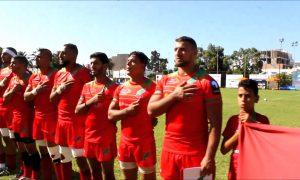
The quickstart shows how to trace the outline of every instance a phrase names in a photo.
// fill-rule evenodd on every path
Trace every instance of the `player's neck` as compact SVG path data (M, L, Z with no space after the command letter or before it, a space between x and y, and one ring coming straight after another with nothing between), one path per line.
M109 78L107 76L103 75L99 75L95 77L95 81L98 83L105 84L109 81Z
M130 78L130 82L134 83L135 84L143 84L145 82L146 78L145 79L144 75L139 75L141 76L135 76Z
M240 112L244 112L248 114L252 115L256 113L254 108L252 109L241 109Z
M40 70L41 74L45 75L49 73L51 71L51 67L47 67L43 68L40 68Z
M18 72L15 72L16 76L20 79L24 79L27 75L26 70L22 70Z
M65 67L67 71L71 72L72 71L75 69L76 69L77 65L75 61L73 64L73 62L69 64Z
M182 76L194 74L199 68L198 67L193 65L194 66L179 67L178 68L178 75Z

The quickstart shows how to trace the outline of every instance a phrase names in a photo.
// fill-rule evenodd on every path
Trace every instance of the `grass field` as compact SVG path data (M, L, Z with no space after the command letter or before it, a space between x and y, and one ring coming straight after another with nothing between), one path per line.
M271 124L276 125L291 127L300 127L300 91L288 91L266 90L260 90L260 100L256 107L256 111L269 117ZM237 114L239 110L238 110L236 94L237 94L237 89L222 89L223 105L223 129L229 117L234 114ZM227 172L228 170L230 153L224 156L220 153L219 148L216 156L217 174L216 179L219 180L227 179ZM157 150L157 176L160 180L159 172L160 156L162 144L162 140L164 132L164 117L160 117L160 120L158 124L155 129L155 134ZM124 179L119 169L119 166L116 160L115 167L115 173L117 179ZM78 170L75 164L73 170L78 171ZM10 179L7 177L0 177L0 179ZM266 97L267 101L264 100ZM120 129L119 127L118 136Z

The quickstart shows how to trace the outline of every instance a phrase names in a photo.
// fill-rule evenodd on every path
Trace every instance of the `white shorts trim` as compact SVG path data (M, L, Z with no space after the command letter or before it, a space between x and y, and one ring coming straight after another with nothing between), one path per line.
M72 161L72 153L70 148L68 147L59 146L59 151L62 156L60 157L64 159L61 159L61 163L67 163Z
M133 169L137 168L137 164L134 162L125 162L119 161L120 167L122 169Z
M9 137L9 129L7 128L0 128L1 135L4 137Z
M10 130L9 131L9 136L11 139L15 139L14 132Z
M84 149L80 148L82 149L77 149L73 148L71 149L72 155L74 158L79 157L83 157L84 151Z
M152 167L138 167L139 172L142 174L150 174L154 172L155 172L156 167L154 166Z

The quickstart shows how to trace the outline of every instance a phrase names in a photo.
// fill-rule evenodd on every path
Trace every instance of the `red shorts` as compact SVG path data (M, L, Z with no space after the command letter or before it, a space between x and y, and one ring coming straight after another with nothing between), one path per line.
M235 153L234 152L231 156L230 165L228 175L228 180L236 180L237 178L237 174L238 162L238 158L239 154Z
M178 154L162 150L161 161L161 171L160 173L162 177L166 180L180 179L181 180L183 179L183 170L184 168L193 167L199 167L202 160L204 156L204 154L202 155L188 155Z
M155 141L153 137L143 139L139 142L132 142L132 143L121 139L118 152L118 157L121 162L134 162L136 163L138 167L151 167L155 166L156 162L156 150Z
M44 139L43 130L42 132L43 123L43 119L39 118L35 118L33 123L33 127L32 134L33 139L38 140L42 140Z
M117 155L117 150L115 138L114 140L108 139L106 139L100 143L94 143L85 141L84 144L84 156L88 158L95 158L100 162L105 162L113 160Z
M47 116L43 123L43 127L42 129L44 136L44 140L47 142L55 143L55 137L57 122L57 117L55 112L54 114Z
M64 146L77 149L83 149L84 145L84 134L85 126L84 126L67 121L58 121L57 124L55 138L55 143L60 145L63 146Z
M10 111L6 109L1 109L0 107L0 128L11 128L11 124L12 122L11 117L12 119L12 115L11 111Z

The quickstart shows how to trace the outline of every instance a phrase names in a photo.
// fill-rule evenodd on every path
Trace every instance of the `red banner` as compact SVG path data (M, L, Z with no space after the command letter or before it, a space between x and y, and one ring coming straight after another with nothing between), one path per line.
M237 175L238 179L300 179L300 128L291 128L268 125L253 123L244 123L241 128L241 133L239 139L239 157Z

